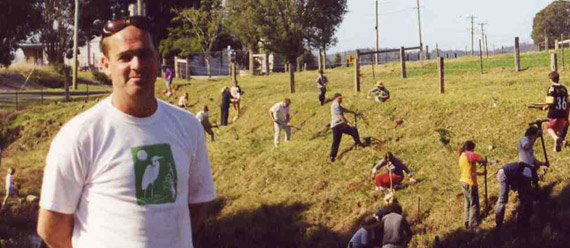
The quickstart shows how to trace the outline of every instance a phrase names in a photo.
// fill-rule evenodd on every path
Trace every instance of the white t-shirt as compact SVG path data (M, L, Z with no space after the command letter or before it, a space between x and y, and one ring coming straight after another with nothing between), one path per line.
M203 129L197 119L188 112L159 100L157 111L150 117L138 118L125 114L114 107L109 97L65 124L53 140L46 161L40 205L42 208L62 213L74 215L74 227L72 241L73 247L158 247L191 248L192 244L190 215L188 204L212 201L216 195Z
M233 98L237 99L235 100L240 100L241 98L240 88L236 86L231 86L230 88L230 92Z
M197 117L198 121L202 122L206 120L207 121L209 121L209 112L200 111L196 114L196 119Z
M278 102L270 108L270 110L273 114L273 116L277 122L282 123L288 122L287 121L287 116L289 113L289 107L287 107L283 106L282 102Z
M10 192L10 187L12 186L13 182L13 177L12 175L8 173L6 176L5 181L5 188L7 193Z

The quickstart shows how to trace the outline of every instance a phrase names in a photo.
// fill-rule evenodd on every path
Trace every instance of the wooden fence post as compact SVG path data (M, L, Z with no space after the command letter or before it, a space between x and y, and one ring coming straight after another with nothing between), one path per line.
M565 69L565 60L564 47L564 43L562 43L560 44L561 50L561 61L562 69ZM560 37L561 42L564 42L564 36L565 35L561 34L561 39Z
M400 49L400 58L402 74L402 78L407 78L406 68L405 49L403 46Z
M549 42L548 44L549 41L548 36L545 35L545 41L544 39L545 45L545 51L548 51L549 49Z
M436 46L435 57L438 58L439 56L439 52L438 45L436 42Z
M438 74L440 85L440 93L444 93L444 59L443 57L439 57L438 60Z
M481 74L483 74L483 53L482 46L482 42L479 38L479 44L480 52L479 56L480 54L480 66Z
M559 47L558 41L559 43L558 39L555 39L555 43L554 47L555 51L558 51Z
M515 72L519 72L521 68L520 65L520 56L519 41L519 37L515 37L514 55L515 71Z
M426 45L426 51L425 49L426 57L425 55L426 59L426 60L430 60L429 46Z
M556 52L552 52L554 53L551 53L551 71L558 71L557 60L557 56Z
M191 74L190 70L191 66L190 68L191 60L189 56L186 59L186 80L190 80L190 76ZM222 53L221 59L223 62L223 55Z
M356 53L356 57L354 61L355 67L355 91L358 92L360 91L360 52L357 48Z
M174 58L174 64L175 76L176 78L180 78L180 75L178 63L178 58L176 55Z

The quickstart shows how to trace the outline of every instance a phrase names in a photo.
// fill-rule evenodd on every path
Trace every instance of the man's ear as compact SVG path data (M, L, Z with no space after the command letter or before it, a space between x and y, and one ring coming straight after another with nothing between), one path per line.
M105 54L101 59L101 63L103 66L103 71L109 79L110 77L111 79L111 75L110 64L109 60Z

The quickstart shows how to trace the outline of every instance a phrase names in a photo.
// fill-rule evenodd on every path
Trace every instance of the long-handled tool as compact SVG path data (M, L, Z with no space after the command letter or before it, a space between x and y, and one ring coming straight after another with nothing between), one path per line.
M489 209L488 208L488 202L487 179L487 157L485 157L485 160L483 164L484 172L484 196L485 200L484 204L485 206L485 210Z
M550 165L548 158L547 151L546 153L545 143L542 131L542 123L547 121L549 120L538 120L535 122L529 123L530 126L535 125L537 125L539 129L542 148L544 156L546 167L549 167ZM542 176L543 179L547 172L547 169L545 169L544 173Z

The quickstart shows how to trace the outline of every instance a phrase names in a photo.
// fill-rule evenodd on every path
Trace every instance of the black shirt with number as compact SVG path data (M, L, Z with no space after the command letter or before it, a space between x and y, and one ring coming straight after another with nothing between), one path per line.
M556 118L568 118L568 95L567 88L560 84L553 84L548 90L547 95L553 97L554 101L549 107L547 118L553 119Z

